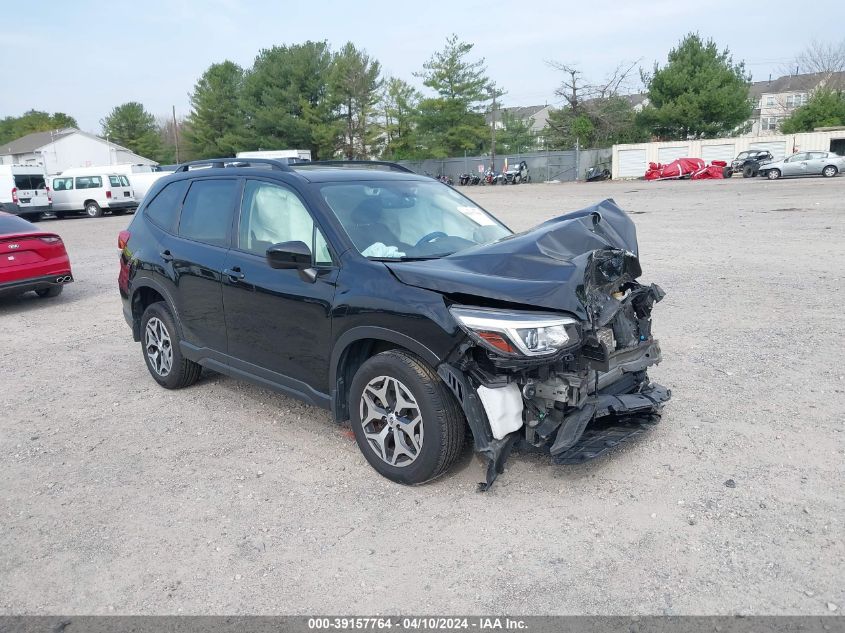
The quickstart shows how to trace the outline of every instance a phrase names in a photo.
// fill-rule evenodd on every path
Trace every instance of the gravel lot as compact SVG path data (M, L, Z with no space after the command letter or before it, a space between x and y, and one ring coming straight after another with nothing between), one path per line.
M72 219L42 223L64 236L78 280L54 301L29 296L0 302L0 614L333 613L701 614L825 614L845 609L845 378L842 310L845 270L845 176L829 180L580 183L464 189L517 230L608 196L636 215L645 280L658 282L669 294L655 309L655 326L666 359L651 375L675 392L661 424L642 440L582 466L556 467L540 455L515 455L489 494L476 493L483 462L468 450L450 474L425 487L403 488L375 475L347 431L331 422L326 412L214 373L180 393L160 389L149 376L121 313L117 286L116 236L130 218Z

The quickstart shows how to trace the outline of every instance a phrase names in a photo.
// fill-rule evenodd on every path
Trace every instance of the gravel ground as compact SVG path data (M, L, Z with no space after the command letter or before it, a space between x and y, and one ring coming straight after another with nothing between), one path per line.
M129 218L72 219L42 223L61 234L68 245L77 281L54 301L29 296L0 303L0 614L441 613L598 614L825 614L845 608L845 495L845 372L841 360L845 331L841 310L845 265L845 176L829 180L558 184L465 189L479 202L518 230L608 196L636 215L645 280L660 283L669 295L655 308L655 326L666 359L651 374L675 393L661 424L641 440L584 465L557 468L541 455L515 455L489 494L474 491L483 474L481 459L467 451L450 474L425 487L403 488L375 475L346 430L331 422L327 413L265 390L211 373L179 393L160 389L149 377L121 313L117 287L116 235Z

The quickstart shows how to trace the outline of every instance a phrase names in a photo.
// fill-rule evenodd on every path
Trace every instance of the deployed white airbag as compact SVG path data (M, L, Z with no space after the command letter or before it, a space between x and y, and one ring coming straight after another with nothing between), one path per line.
M522 414L523 404L521 392L516 383L509 383L506 387L491 389L480 385L477 391L486 412L494 438L502 439L508 434L519 429L523 424Z

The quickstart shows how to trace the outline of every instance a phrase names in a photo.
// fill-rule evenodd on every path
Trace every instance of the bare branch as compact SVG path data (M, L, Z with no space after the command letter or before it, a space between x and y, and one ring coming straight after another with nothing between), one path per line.
M800 53L796 56L794 66L798 67L800 73L821 73L829 77L835 73L845 72L845 39L838 43L832 43L813 41Z

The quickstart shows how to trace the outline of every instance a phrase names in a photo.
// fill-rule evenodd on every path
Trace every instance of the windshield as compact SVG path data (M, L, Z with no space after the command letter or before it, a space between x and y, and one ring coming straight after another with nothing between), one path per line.
M424 259L442 257L476 245L493 242L511 234L506 227L467 198L439 182L410 181L329 182L321 187L322 196L338 218L359 252L363 255L375 259Z

